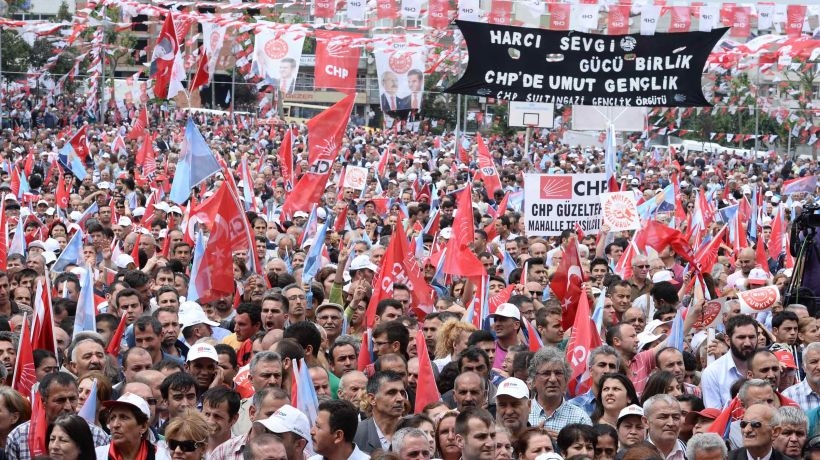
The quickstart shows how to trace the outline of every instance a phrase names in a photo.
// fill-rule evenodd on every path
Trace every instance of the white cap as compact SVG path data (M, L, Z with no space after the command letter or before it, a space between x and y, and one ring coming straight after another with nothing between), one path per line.
M79 211L75 211L72 211L69 216L71 220L75 222L79 221L82 217L83 214Z
M325 220L327 217L327 213L324 208L317 208L316 213L318 219L321 220Z
M652 283L669 282L675 285L679 284L674 278L670 270L660 270L653 274L651 279Z
M110 190L111 188L111 183L105 181L97 183L97 187L100 189L105 189Z
M43 243L46 251L50 251L55 252L60 249L60 245L58 241L56 239L52 238L48 238Z
M218 355L215 349L212 345L205 343L197 343L192 346L189 350L187 356L186 362L191 362L197 359L204 358L210 359L218 363Z
M148 403L141 397L132 393L125 393L116 400L114 401L103 401L102 406L108 409L119 406L127 406L138 409L142 413L148 418L150 418L150 409Z
M519 379L514 377L509 377L501 382L498 386L496 394L496 397L501 396L509 396L518 399L529 399L530 391L526 383Z
M293 216L293 218L308 218L309 216L310 215L303 211L296 211Z
M183 304L189 304L184 309L182 303L180 306L179 317L180 326L181 330L194 325L202 324L206 324L214 327L219 326L219 323L209 320L199 304L192 302L184 302Z
M378 267L374 264L373 264L368 255L362 254L357 256L352 260L350 265L349 270L352 271L363 269L368 269L374 272L378 272Z
M644 328L644 331L654 332L655 329L663 325L672 323L670 322L672 321L662 321L658 319L653 319L646 324Z
M39 240L35 240L28 244L28 249L34 248L38 248L44 251L46 250L46 248L43 242Z
M638 342L638 352L642 351L645 346L659 339L665 335L663 334L657 334L653 333L654 327L650 329L652 322L650 322L645 328L643 332L637 334Z
M756 267L751 270L746 280L751 284L765 284L769 281L769 277L767 273L763 269Z
M169 211L173 213L182 214L182 211L180 207L175 205L170 207Z
M617 421L620 422L624 418L628 416L637 416L644 417L644 412L641 406L633 404L626 407L620 411Z
M168 212L170 211L170 206L165 202L159 202L154 206L155 210L159 210L167 213Z
M129 227L133 224L132 223L131 219L126 216L121 216L116 224L121 227Z
M53 251L47 250L40 254L44 257L46 264L47 265L48 265L56 261L57 257L55 253Z
M514 305L510 303L501 303L497 308L493 316L498 316L510 318L520 321L520 312L518 308Z
M120 253L116 258L114 263L118 268L123 269L127 269L129 264L135 264L135 262L131 255Z
M449 240L452 236L452 227L446 227L440 231L439 235L441 238Z
M301 437L306 440L311 440L310 429L310 423L307 416L289 404L286 404L281 407L269 417L265 419L256 421L272 432L279 434L291 432Z
M138 217L140 217L144 215L145 213L145 208L143 207L137 207L132 211L132 215Z
M555 452L547 452L545 453L540 454L534 458L536 459L534 460L564 460L564 458L559 454Z

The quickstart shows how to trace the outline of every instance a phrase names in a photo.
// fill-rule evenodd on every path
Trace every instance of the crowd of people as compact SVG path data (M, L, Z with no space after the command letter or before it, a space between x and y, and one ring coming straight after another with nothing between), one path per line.
M525 208L509 198L521 193L524 173L604 172L605 154L601 149L565 146L544 134L525 149L522 138L491 137L488 143L502 186L494 191L479 178L474 145L463 160L455 134L383 132L350 125L321 202L286 219L276 214L289 195L279 151L286 130L218 116L194 116L210 148L251 191L241 193L256 248L233 252L236 293L205 303L188 300L194 251L184 209L166 198L182 146L183 113L152 116L157 173L147 178L135 157L143 141L113 142L128 130L112 123L88 125L87 178L77 181L55 161L75 126L5 130L0 140L5 160L0 182L9 243L18 227L26 231L23 254L10 244L0 282L0 378L0 459L144 459L395 460L709 459L768 460L820 458L820 323L812 295L793 301L785 292L796 272L783 254L760 263L757 245L769 245L774 221L791 222L814 197L813 193L783 195L782 181L817 174L815 160L678 151L660 155L638 145L619 146L617 180L641 202L652 200L673 181L679 193L672 208L660 208L648 218L687 232L700 195L716 209L747 203L756 213L759 230L741 225L745 244L736 249L718 218L706 218L706 236L724 238L700 294L691 287L695 269L671 246L634 254L630 231L580 235L571 229L551 238L528 235ZM583 295L602 309L601 345L583 356L591 386L577 395L566 347L573 330L564 326L564 309L550 285L570 244L578 251L584 276ZM396 281L372 309L374 324L368 324L368 308L390 242L400 225L410 239L421 274L436 294L434 310L421 313L412 287ZM32 350L40 409L29 394L14 389L23 324L42 303L42 286L50 286L55 348ZM499 300L480 329L474 325L476 285L463 278L442 273L435 256L454 237L466 238L489 277L488 295ZM302 235L341 212L345 220L329 227L320 268L310 283L302 283L308 251L317 241ZM770 310L754 315L742 313L738 292L773 284L784 292ZM457 235L457 194L470 183L474 235ZM74 330L87 289L95 291L96 330ZM345 164L365 167L372 171L363 190L342 188L341 174ZM297 175L309 170L306 128L301 126L292 146ZM83 230L81 263L60 264L61 255L77 231ZM686 310L683 347L668 342L673 320L680 309ZM715 327L697 326L709 298L722 301ZM431 399L419 376L432 373L440 399L418 408L416 398ZM204 197L225 185L217 174L193 192ZM318 406L305 407L302 393L316 393ZM313 391L297 383L306 365ZM64 206L59 201L61 180L71 189ZM240 161L247 160L251 178L239 178ZM29 189L21 192L19 175L24 175ZM385 154L386 171L375 173ZM145 211L150 194L157 200Z

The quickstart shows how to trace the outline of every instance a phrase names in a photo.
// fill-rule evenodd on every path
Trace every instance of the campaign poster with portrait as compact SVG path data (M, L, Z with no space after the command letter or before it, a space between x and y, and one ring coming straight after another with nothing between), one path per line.
M421 110L424 88L424 73L426 57L426 49L423 36L418 34L405 36L394 35L378 37L375 41L374 54L377 70L380 99L380 106L383 112L388 113L399 118L406 118L411 112L416 113Z
M304 42L306 34L302 31L294 31L282 33L262 27L256 32L252 68L253 74L260 76L265 82L275 87L283 94L290 94L294 91Z

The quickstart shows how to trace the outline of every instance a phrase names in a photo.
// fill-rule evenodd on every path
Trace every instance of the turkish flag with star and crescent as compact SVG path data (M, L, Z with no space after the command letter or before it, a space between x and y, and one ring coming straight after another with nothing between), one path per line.
M584 277L580 262L577 246L577 240L574 238L569 241L563 253L563 258L559 264L554 274L550 283L550 288L560 302L563 310L562 321L562 325L565 330L571 327L576 316L576 309L578 308L579 300L583 293L581 286Z

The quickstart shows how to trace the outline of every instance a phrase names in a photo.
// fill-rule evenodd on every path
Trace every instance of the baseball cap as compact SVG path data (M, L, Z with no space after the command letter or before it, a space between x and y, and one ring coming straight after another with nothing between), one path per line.
M213 361L218 362L218 355L215 349L212 345L205 343L198 343L189 349L187 356L186 362L191 362L197 359L204 358L212 359Z
M516 319L516 320L520 321L520 312L518 308L514 305L510 303L503 303L498 306L493 316L498 316Z
M104 401L102 404L107 410L115 407L122 407L135 408L145 415L148 418L150 418L150 409L148 403L141 397L132 393L125 393L116 400Z
M194 302L185 302L180 306L179 315L180 325L181 329L200 324L206 324L214 327L219 326L219 323L209 320L207 316L200 306ZM194 305L188 305L186 309L182 306L189 303Z
M672 322L670 321L662 321L658 319L653 319L646 324L644 328L644 331L653 332L657 328L663 325L669 324Z
M307 440L311 440L310 429L310 424L306 416L300 411L289 404L285 404L268 418L255 421L262 425L268 430L274 433L281 434L291 432Z
M798 368L795 361L794 357L790 351L786 350L777 350L772 353L777 357L778 361L786 366L786 368L792 369L796 369Z
M698 412L694 411L687 413L685 420L687 424L694 425L700 417L706 418L714 420L721 414L721 410L716 408L706 408Z
M161 202L156 204L154 208L155 210L159 210L168 213L170 210L170 206L165 202Z
M133 224L132 223L131 219L126 216L121 216L116 224L121 227L129 227Z
M642 417L644 416L644 412L642 407L635 404L633 404L628 406L621 410L618 416L617 423L619 424L622 420L624 418L628 416L637 416Z
M306 212L302 211L298 211L294 213L293 217L296 218L308 218L309 216Z
M680 283L674 279L672 272L669 270L660 270L652 275L652 283L669 282L674 285L678 285Z
M516 399L528 399L530 394L529 388L527 386L522 380L514 377L509 377L501 382L497 388L496 397L504 395L512 397Z
M45 246L43 242L44 241L36 240L28 244L28 248L38 248L42 250L46 250Z
M362 269L368 269L374 272L378 271L378 267L374 264L373 264L368 255L362 254L357 256L351 261L349 269L350 271L354 271Z
M146 210L145 209L144 207L137 207L132 211L132 215L136 217L140 217L144 215Z
M127 269L129 264L134 264L135 262L131 255L120 253L116 258L114 263L118 268L123 269Z
M642 351L644 347L653 342L659 339L665 335L663 334L656 334L651 331L654 330L649 328L651 323L646 326L643 332L637 334L638 342L638 352Z
M768 280L769 280L768 275L763 269L759 268L753 268L748 275L747 280L749 284L763 285L767 284Z

